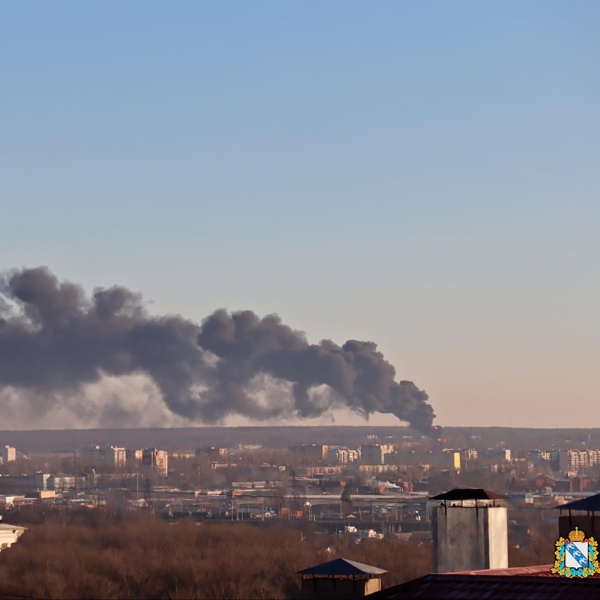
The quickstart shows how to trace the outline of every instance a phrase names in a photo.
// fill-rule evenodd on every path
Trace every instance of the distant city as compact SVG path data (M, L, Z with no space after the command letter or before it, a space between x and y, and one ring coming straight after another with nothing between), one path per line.
M582 529L592 542L600 536L593 514L600 509L600 430L524 430L505 428L432 428L430 436L409 427L337 427L331 426L35 431L0 432L0 552L0 594L39 598L49 590L52 597L335 598L356 598L373 594L373 598L446 597L457 583L454 576L475 589L483 580L491 598L504 598L533 578L551 597L562 598L561 576L578 566L564 561L552 564L556 540L580 540ZM52 571L41 571L24 586L12 574L27 565L26 555L37 565L53 564ZM594 585L598 583L594 545L590 547L588 573ZM55 536L60 536L64 552L55 552ZM425 593L430 585L441 588L437 596ZM241 562L256 566L240 572ZM81 566L70 568L75 555ZM278 570L266 566L281 560Z
M166 449L155 446L131 448L115 444L86 444L66 452L32 452L5 443L1 448L0 481L0 509L19 509L40 502L56 507L86 506L91 507L109 506L148 509L169 520L187 516L219 520L309 519L320 522L332 533L358 536L408 535L415 533L425 540L430 533L427 510L428 497L454 486L488 487L508 495L512 504L549 508L599 488L600 448L587 448L584 441L564 441L561 448L525 448L528 433L524 433L513 449L500 439L487 447L493 436L467 434L468 446L448 443L466 437L460 429L449 429L437 440L405 428L362 428L343 428L344 436L357 435L356 443L301 443L284 446L276 441L285 428L273 428L272 439L265 442L265 429L252 441L251 427L243 434L247 441L236 445L212 445ZM223 436L235 434L236 429L222 429ZM289 438L293 438L295 428L289 428ZM337 428L328 428L335 439ZM349 527L348 519L357 523Z

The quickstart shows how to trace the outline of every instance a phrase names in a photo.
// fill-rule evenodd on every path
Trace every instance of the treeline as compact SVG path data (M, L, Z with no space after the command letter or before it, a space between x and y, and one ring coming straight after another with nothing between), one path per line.
M171 451L201 447L216 446L235 448L246 445L260 445L266 448L285 448L306 443L320 443L332 445L357 445L366 440L366 436L372 434L379 435L381 440L390 435L394 437L416 433L405 427L382 427L366 425L357 427L349 426L305 426L223 427L156 428L55 430L37 431L0 431L0 440L2 444L9 444L26 453L71 453L75 450L82 450L91 443L103 445L114 444L130 448L159 447Z
M431 571L431 546L387 541L365 541L359 544L345 542L309 530L303 531L278 523L262 526L243 523L208 524L186 519L172 525L144 512L94 511L54 511L5 516L7 522L24 524L29 529L14 546L0 553L0 597L55 598L123 598L189 599L282 598L297 598L299 594L298 570L338 557L343 557L374 565L390 571L383 581L386 587L426 574Z

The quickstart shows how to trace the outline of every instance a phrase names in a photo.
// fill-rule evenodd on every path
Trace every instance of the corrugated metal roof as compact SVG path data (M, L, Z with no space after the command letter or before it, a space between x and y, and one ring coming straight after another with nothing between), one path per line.
M600 578L594 577L583 579L571 579L553 575L545 576L539 573L535 575L441 574L433 574L382 590L369 596L370 600L504 600L569 600L581 595L590 598L600 597Z
M481 488L457 488L430 498L433 500L485 500L504 499L508 499L507 496Z
M547 564L543 565L512 567L479 570L454 572L446 574L476 575L517 576L557 577L561 577L560 575L552 573L553 564Z
M382 575L388 572L385 570L358 562L340 558L296 572L301 575L339 576L364 575Z
M574 510L593 512L600 511L600 493L592 496L561 505L555 508L561 509Z

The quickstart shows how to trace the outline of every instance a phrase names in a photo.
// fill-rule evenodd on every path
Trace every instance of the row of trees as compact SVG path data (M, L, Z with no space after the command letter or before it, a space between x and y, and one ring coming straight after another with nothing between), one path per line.
M279 523L261 526L243 523L207 524L184 520L174 525L163 522L149 513L110 511L53 511L44 512L20 512L20 520L29 528L16 545L0 553L0 597L12 595L29 598L215 598L296 598L299 594L297 570L341 556L374 565L388 570L384 585L393 585L425 574L431 570L431 549L429 545L403 544L393 541L366 541L358 545L318 533L307 524L304 532ZM6 515L6 521L17 522L19 515Z

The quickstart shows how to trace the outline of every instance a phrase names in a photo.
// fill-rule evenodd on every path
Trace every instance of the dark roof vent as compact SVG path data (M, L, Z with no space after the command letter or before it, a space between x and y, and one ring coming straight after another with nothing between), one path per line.
M457 488L430 498L432 500L460 501L465 500L508 500L507 496L491 491L480 488Z
M372 566L358 562L340 558L311 567L297 572L300 575L326 576L333 577L360 576L379 576L388 572L385 570Z

